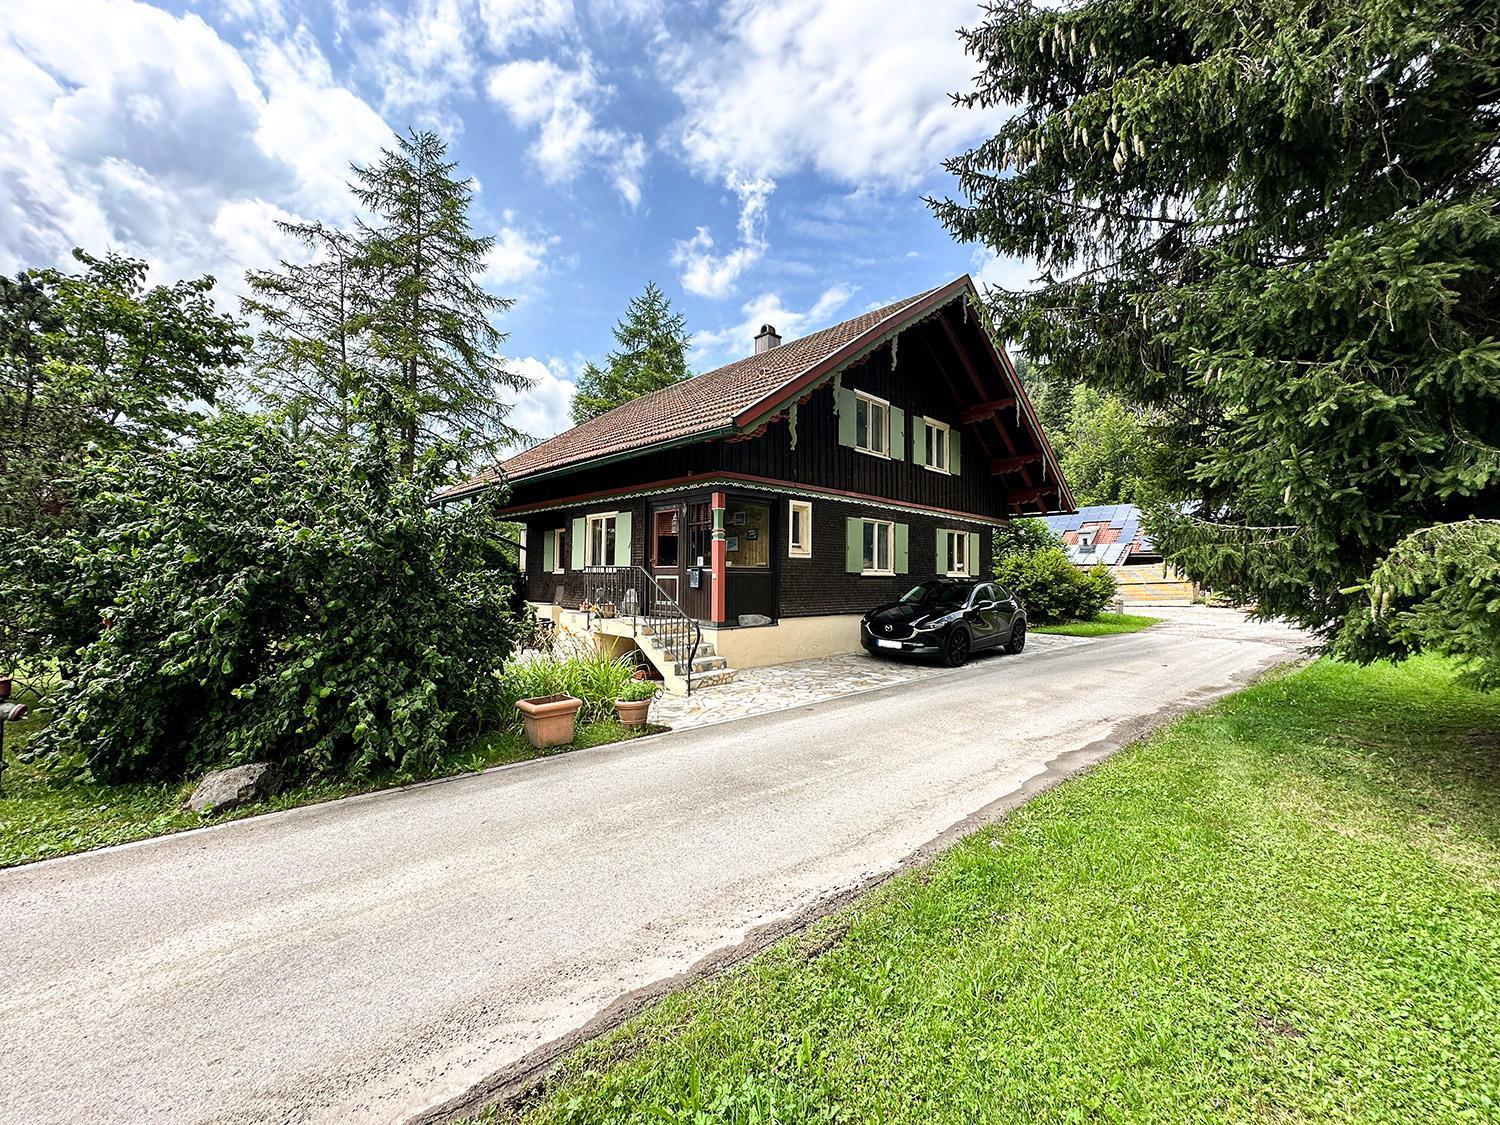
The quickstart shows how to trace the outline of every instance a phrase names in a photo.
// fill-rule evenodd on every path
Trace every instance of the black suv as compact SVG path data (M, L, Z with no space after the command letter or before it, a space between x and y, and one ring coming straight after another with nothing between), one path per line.
M939 655L947 665L955 667L964 664L973 651L1001 645L1007 653L1019 653L1024 647L1026 631L1025 609L1016 598L997 584L969 579L933 579L913 587L899 601L870 610L861 621L861 643L868 652L879 655L927 653Z

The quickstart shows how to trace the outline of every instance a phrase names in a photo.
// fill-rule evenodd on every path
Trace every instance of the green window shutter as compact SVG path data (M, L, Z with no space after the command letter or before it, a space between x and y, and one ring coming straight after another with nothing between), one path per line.
M555 568L555 539L552 529L543 529L541 533L543 542L543 571L550 574Z
M902 409L891 407L890 412L890 446L889 453L893 459L907 460L905 441L905 415Z
M922 465L926 463L926 439L925 435L926 425L922 417L914 416L912 420L912 450L911 459L914 464Z
M941 528L936 531L935 550L935 574L946 574L950 568L948 557L948 540L947 533Z
M962 475L962 462L960 448L960 431L954 427L950 432L948 471L950 475Z
M981 575L981 562L979 554L979 542L980 538L978 532L969 532L968 537L968 551L967 556L968 564L968 574L976 576Z
M838 441L841 446L854 447L856 439L856 413L854 392L846 388L837 388L836 399L838 414Z
M627 566L631 565L632 544L631 540L632 530L632 513L625 511L617 513L616 520L615 554L613 562L615 566Z
M906 574L909 570L909 530L907 524L898 523L894 524L894 546L893 569L896 574Z
M862 520L850 516L846 521L846 572L860 574L863 570L862 533Z
M584 569L585 561L585 518L574 518L571 524L571 568L576 571Z

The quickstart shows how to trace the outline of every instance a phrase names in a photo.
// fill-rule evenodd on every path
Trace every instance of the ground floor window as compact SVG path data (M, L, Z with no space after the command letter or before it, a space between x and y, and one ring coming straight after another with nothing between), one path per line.
M794 500L789 502L788 539L788 556L796 558L811 558L812 548L812 502Z
M770 566L770 509L766 504L747 503L731 500L727 506L725 516L726 549L726 565L731 568L762 568Z
M594 567L613 566L615 561L615 549L617 530L617 513L606 513L587 516L586 526L587 544L585 557L587 566Z
M562 573L564 569L564 530L559 527L545 530L544 537L544 569L552 573Z
M972 574L972 561L969 557L969 534L963 531L944 530L939 533L940 537L940 570L950 576L968 576Z
M864 520L861 523L861 545L863 566L862 573L869 574L894 574L892 563L894 524L886 521Z

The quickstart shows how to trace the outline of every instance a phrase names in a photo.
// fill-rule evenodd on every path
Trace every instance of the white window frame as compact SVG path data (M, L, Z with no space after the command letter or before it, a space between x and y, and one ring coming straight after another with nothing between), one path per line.
M867 393L855 390L854 394L855 426L855 449L868 455L890 460L891 428L891 405L889 401ZM873 419L873 408L879 408L883 414L882 440L883 448L878 450L859 443L858 432L858 415L861 403L865 404L867 414L866 439L876 431L870 423Z
M872 519L861 519L861 550L862 552L864 530L868 525L875 528L877 538L883 534L887 558L887 567L881 568L877 565L879 552L878 538L872 541L875 547L872 553L872 565L861 570L861 576L894 576L895 523L891 521Z
M924 429L929 433L937 431L942 434L941 443L943 462L941 466L932 464L928 459L927 437L924 435L923 447L920 453L922 467L946 475L950 473L952 449L951 436L951 427L947 424L929 417L923 416Z
M548 529L546 533L552 540L553 563L552 574L565 574L565 556L563 552L564 544L565 529L560 527Z
M596 545L602 548L605 541L602 530L607 522L614 525L616 540L618 536L618 511L602 512L586 515L585 526L586 536L584 558L586 568L615 566L612 549L609 558L601 562L594 562Z
M789 504L788 529L788 558L810 558L812 554L813 531L812 524L812 505L811 501L791 500ZM796 541L795 531L799 512L804 515L805 541L799 545Z
M967 531L952 529L942 529L947 539L947 557L949 561L949 567L945 574L949 577L973 577L968 556L969 536ZM960 553L963 557L963 566L956 565Z

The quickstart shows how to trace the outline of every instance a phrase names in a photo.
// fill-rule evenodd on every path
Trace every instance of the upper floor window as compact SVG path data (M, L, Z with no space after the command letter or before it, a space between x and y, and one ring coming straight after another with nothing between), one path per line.
M585 565L592 567L612 566L615 562L615 549L617 530L617 513L606 513L587 516Z
M890 406L888 402L856 391L855 396L855 447L861 451L880 456L890 456Z
M924 466L935 471L946 473L950 472L951 456L951 430L949 426L930 418L924 418L922 428L924 437L923 448L917 452Z
M788 556L795 558L811 558L812 548L812 503L807 501L791 500L789 504L788 547Z

